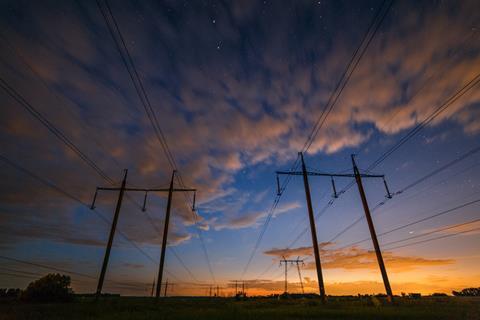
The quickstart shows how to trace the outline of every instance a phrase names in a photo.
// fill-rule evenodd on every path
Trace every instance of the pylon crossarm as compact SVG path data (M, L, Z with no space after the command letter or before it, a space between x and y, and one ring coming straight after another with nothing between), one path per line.
M390 199L392 198L392 194L390 192L386 181L384 177L383 176L383 180L387 195L385 196Z
M129 188L127 187L123 189L126 191L137 192L169 192L170 188ZM171 191L178 192L194 192L197 190L193 188L173 188L173 190ZM116 191L118 191L122 188L118 187L97 187L97 190Z
M334 198L338 198L338 195L336 189L335 183L333 177L331 177L331 182L333 190L333 196Z
M281 195L281 191L279 177L278 172L276 176L277 188L277 195L279 196Z
M354 178L356 174L345 174L327 173L311 171L308 171L305 173L309 176L319 176L349 178ZM304 172L298 171L276 171L277 176L278 175L291 175L302 176ZM363 178L384 178L384 175L368 174L361 174L359 175Z
M146 206L147 196L148 192L146 191L144 195L144 199L142 209L143 212L147 211L146 210Z

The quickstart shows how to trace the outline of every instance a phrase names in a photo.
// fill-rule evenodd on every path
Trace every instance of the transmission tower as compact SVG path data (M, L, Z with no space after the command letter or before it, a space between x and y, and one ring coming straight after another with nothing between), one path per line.
M167 242L169 222L173 193L176 192L194 192L194 200L192 210L195 210L195 197L196 189L188 188L174 188L173 184L176 170L173 170L169 188L127 188L126 183L128 170L125 169L123 181L120 187L97 187L91 206L92 211L95 207L95 203L99 190L108 191L119 191L119 193L114 216L110 232L106 250L97 287L96 295L97 299L101 294L102 289L110 255L110 253L114 237L123 198L125 191L136 192L145 192L142 210L145 211L146 207L147 196L149 192L168 192L168 199L166 211L162 244L159 267L159 271L157 279L156 297L159 298L160 294L163 272L166 246Z
M335 185L334 177L347 177L356 179L365 213L368 223L378 262L387 294L390 300L392 300L393 296L386 271L370 213L368 205L362 183L362 178L379 178L383 179L384 185L387 193L386 197L391 198L392 196L389 190L385 179L385 175L361 174L358 169L355 163L354 156L352 155L353 168L354 174L340 174L320 172L311 171L307 171L303 155L300 151L299 155L301 159L302 171L277 171L276 175L286 175L303 176L304 185L311 230L312 241L314 252L319 290L322 301L325 302L326 297L325 292L318 245L315 222L313 212L308 176L325 176L330 177L333 191L333 197L338 199L338 194ZM281 193L279 180L277 177L277 194Z
M164 292L164 297L167 297L168 290L169 286L173 291L173 288L175 284L173 283L169 283L167 278L165 285Z
M297 267L301 285L302 289L302 294L303 292L303 285L300 272L299 266L300 262L303 266L304 262L304 261L298 258L294 260L290 260L286 259L285 258L284 256L282 260L280 260L280 266L284 265L285 269L285 276L284 293L287 294L288 276L288 264L294 265L294 263Z

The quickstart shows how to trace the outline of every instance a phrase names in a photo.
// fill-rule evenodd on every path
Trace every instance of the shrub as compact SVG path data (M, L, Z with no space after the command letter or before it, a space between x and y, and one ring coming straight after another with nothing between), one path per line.
M480 296L480 288L466 288L459 292L455 291L452 291L452 294L455 296Z
M17 288L1 288L0 291L0 298L17 298L20 296L21 290Z
M22 300L30 302L64 302L71 301L73 297L73 292L69 285L71 281L69 276L62 275L58 274L49 274L29 284L27 288L23 292L21 296Z

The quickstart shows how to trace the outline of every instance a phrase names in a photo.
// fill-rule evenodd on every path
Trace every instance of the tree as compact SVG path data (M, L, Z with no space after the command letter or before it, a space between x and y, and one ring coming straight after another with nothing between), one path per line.
M460 291L461 292L453 291L452 290L452 294L455 296L480 296L480 287L478 288L466 288Z
M29 302L66 302L72 300L73 296L73 292L70 286L71 281L69 276L57 274L49 274L35 281L30 283L26 289L22 292L21 299Z

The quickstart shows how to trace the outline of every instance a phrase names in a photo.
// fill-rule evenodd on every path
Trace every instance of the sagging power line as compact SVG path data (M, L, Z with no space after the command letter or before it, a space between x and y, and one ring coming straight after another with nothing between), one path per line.
M377 10L369 24L359 44L356 48L343 73L329 97L306 140L301 152L304 153L308 151L322 127L324 126L328 117L338 101L349 81L378 31L393 4L394 0L390 1L384 0ZM246 264L242 273L242 277L245 275L257 251L264 234L279 203L282 195L287 186L290 181L290 177L288 175L284 183L281 188L282 192L276 195L263 224L259 235ZM298 156L291 167L290 171L295 171L300 167Z
M114 43L117 50L133 84L136 93L143 107L157 139L159 142L167 160L172 169L177 171L176 177L181 187L186 188L185 184L180 173L174 156L168 144L167 140L159 122L149 97L134 61L126 44L126 42L116 18L109 4L108 0L96 0L97 6L100 12ZM208 268L213 281L215 282L214 272L212 266L202 233L197 227L196 231L200 240L203 253L204 253ZM191 206L192 202L184 193L186 201L187 207ZM197 216L193 210L192 215L196 226L198 223Z

